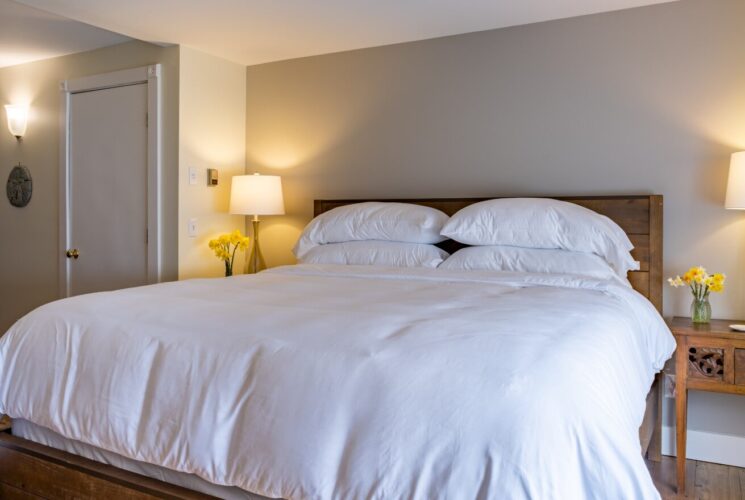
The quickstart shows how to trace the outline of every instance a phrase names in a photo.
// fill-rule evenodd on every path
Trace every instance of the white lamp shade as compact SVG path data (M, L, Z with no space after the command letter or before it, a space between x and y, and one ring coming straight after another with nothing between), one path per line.
M279 176L252 174L254 175L242 175L233 177L231 183L230 213L244 215L281 215L285 213L280 175Z
M5 108L7 117L8 127L12 135L17 137L21 137L26 134L29 107L26 105L6 105Z
M734 153L731 158L728 180L725 207L729 209L745 210L745 151Z

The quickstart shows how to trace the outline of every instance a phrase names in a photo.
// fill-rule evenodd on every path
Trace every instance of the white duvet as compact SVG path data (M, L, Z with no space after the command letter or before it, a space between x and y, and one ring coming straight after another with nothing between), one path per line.
M652 377L674 350L674 340L649 302L623 284L571 276L303 265L280 268L253 276L186 281L76 297L45 305L18 321L0 341L0 411L46 427L70 438L139 460L198 475L216 484L233 485L264 496L297 499L626 499L659 498L641 456L638 434Z

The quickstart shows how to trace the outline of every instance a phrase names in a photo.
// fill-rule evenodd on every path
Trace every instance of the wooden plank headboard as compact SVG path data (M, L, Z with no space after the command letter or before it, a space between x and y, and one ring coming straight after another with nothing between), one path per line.
M635 247L631 254L642 264L640 270L630 272L628 277L633 287L651 301L658 311L662 312L662 221L663 199L662 195L631 195L627 196L600 196L550 197L577 204L609 217L625 230ZM494 198L442 198L420 199L369 199L347 200L314 200L314 217L337 207L367 201L378 201L412 203L436 208L450 215L465 207L474 203ZM450 241L441 244L445 249L452 252L463 245Z

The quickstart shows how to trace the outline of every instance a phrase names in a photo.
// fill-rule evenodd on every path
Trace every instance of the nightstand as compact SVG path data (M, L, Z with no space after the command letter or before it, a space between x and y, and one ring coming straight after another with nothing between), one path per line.
M8 431L11 427L11 419L6 415L0 414L0 432Z
M688 390L696 390L737 394L745 394L745 333L733 331L729 328L729 324L745 324L744 320L713 320L708 324L693 324L689 318L676 317L667 322L677 342L675 357L676 405L677 481L679 495L685 494L686 441L687 421L687 402Z

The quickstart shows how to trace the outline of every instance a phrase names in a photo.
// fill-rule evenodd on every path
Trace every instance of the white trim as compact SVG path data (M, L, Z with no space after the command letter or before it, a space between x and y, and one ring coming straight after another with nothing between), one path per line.
M686 456L690 459L741 467L745 467L745 437L741 436L700 431L688 429L687 433ZM662 431L662 455L676 456L675 427L663 426Z
M150 283L159 283L162 278L162 216L161 195L162 191L161 172L161 149L162 141L161 118L161 66L157 64L147 67L148 97L148 232L149 236L148 253L148 279Z
M69 272L69 261L64 254L71 244L70 239L69 211L70 205L69 195L70 181L70 136L69 132L70 114L70 98L72 94L130 85L147 83L148 89L148 190L147 196L148 210L148 282L153 283L161 282L162 260L161 157L162 140L161 111L161 68L160 64L141 67L85 77L60 82L61 98L59 204L59 267L58 288L60 297L66 297L70 295Z
M109 88L148 82L149 78L149 70L152 66L145 66L136 68L128 69L102 74L83 77L63 82L67 91L72 93L83 92L98 90ZM160 70L155 70L158 74ZM160 65L154 65L156 68Z
M61 98L60 128L59 193L59 212L58 283L59 297L66 297L70 296L69 279L69 260L65 254L70 238L68 220L68 214L70 209L69 198L69 153L69 115L70 93L67 88L67 82L60 82Z

